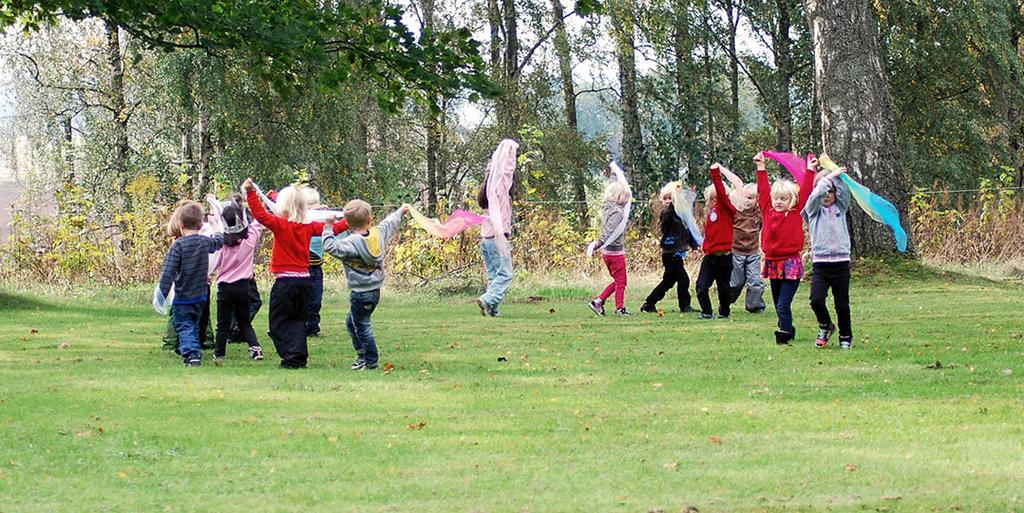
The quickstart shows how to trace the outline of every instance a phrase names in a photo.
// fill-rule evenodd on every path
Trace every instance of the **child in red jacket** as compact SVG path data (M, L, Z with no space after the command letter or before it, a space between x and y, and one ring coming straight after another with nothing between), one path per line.
M802 185L783 179L776 180L770 187L763 154L759 153L753 158L757 168L758 200L762 215L762 227L761 244L765 259L762 276L769 279L772 297L778 318L778 329L775 334L777 344L788 344L795 338L796 330L793 324L791 305L804 273L804 267L801 254L804 247L804 231L801 213L813 188L813 181L818 160L812 155L808 156L806 173Z
M723 183L720 164L714 163L710 169L712 184L705 191L705 205L707 213L704 229L705 233L702 248L704 253L695 286L697 298L701 309L699 319L714 319L709 292L712 282L717 284L719 304L719 319L728 319L730 312L730 280L732 272L732 263L733 227L736 210L730 200L728 191Z
M282 190L277 197L278 215L269 213L261 202L251 177L242 184L247 193L247 200L254 217L274 234L270 271L275 277L270 298L269 322L270 334L281 361L280 366L287 368L304 368L307 364L308 356L306 324L312 287L309 270L309 249L312 238L323 231L324 223L310 220L304 193L301 189L290 186Z

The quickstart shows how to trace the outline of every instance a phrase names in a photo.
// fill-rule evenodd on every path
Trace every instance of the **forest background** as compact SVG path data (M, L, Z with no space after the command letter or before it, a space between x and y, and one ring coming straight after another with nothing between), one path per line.
M683 177L698 188L707 184L707 166L717 160L752 181L751 155L762 148L806 153L827 150L867 185L895 202L912 236L912 253L939 262L1002 264L1006 277L1024 277L1024 216L1019 195L1024 177L1022 3L1015 0L862 1L736 0L615 0L602 3L520 0L422 1L357 4L301 1L232 3L204 0L163 2L157 13L105 2L33 2L3 3L0 19L8 29L0 45L7 108L0 118L0 161L23 191L11 221L11 238L0 250L0 275L53 283L84 280L118 283L153 280L169 240L160 227L176 200L231 193L245 176L254 176L269 189L296 182L309 183L333 206L359 196L382 210L402 202L417 202L437 216L472 204L491 150L502 137L521 141L516 187L517 266L526 271L592 272L596 265L581 254L590 239L609 154L621 164L631 179L637 206L631 233L632 265L655 268L657 260L654 194L665 182ZM439 242L410 227L393 255L396 274L417 284L476 275L478 258L472 237ZM861 256L892 251L883 229L854 218L855 243Z

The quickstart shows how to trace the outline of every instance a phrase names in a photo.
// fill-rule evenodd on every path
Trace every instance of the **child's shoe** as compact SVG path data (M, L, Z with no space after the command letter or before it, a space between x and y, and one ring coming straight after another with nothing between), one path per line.
M714 319L714 315L701 312L698 316L698 320L710 320Z
M484 301L482 297L476 298L476 303L480 310L482 316L493 316L493 309Z
M604 316L605 312L603 304L603 300L599 299L600 298L596 298L589 303L590 308L597 316Z
M187 356L182 359L183 364L187 367L197 367L201 366L201 358L197 356Z
M620 316L632 316L633 314L627 311L625 307L620 308L616 309L615 314L615 315Z
M696 311L693 307L688 305L680 308L680 313L692 313Z
M795 338L795 334L779 330L774 331L775 336L777 345L789 345L791 341Z
M499 311L498 306L494 306L490 308L490 313L488 314L492 317L501 317L501 315Z
M729 320L730 316L729 315L725 315L719 314L717 317L717 319L722 320Z
M823 348L827 346L829 340L834 333L836 329L835 325L832 323L827 324L829 325L823 326L819 326L819 330L817 338L815 344L817 348Z
M639 310L642 313L657 313L657 309L653 306L646 303L643 303Z
M766 307L759 307L761 308L752 309L748 309L747 311L752 314L760 314L765 312Z
M366 366L366 362L362 357L358 357L351 365L350 368L353 370L361 370Z
M249 349L250 359L259 361L264 359L263 355L261 346L250 346Z
M844 350L848 350L852 349L852 336L840 336L840 349Z

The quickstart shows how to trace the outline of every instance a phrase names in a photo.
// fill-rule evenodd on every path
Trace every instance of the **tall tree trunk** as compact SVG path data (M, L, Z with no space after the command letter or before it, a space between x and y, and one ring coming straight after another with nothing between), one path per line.
M699 165L696 153L696 117L693 103L696 98L694 70L692 56L695 43L691 37L688 0L673 0L673 27L674 79L676 101L674 115L680 135L676 140L677 164L684 165L688 171L695 169Z
M852 177L864 185L888 196L905 220L909 201L907 181L901 172L900 155L896 134L893 103L881 56L878 25L870 0L805 0L812 28L815 59L815 75L821 102L823 126L823 147L836 161L846 165ZM873 221L859 209L852 209L850 219L852 240L855 252L861 256L891 252L894 248L893 237L886 227Z
M1007 109L1006 116L1011 153L1017 172L1016 185L1017 189L1024 188L1024 145L1024 124L1022 124L1020 102L1024 93L1021 74L1022 58L1021 38L1024 33L1024 3L1018 0L1011 3L1009 15L1010 25L1010 45L1017 62L1017 70L1010 72L1010 82L1011 90L1007 95Z
M106 22L107 44L107 55L110 86L109 96L111 101L112 121L112 133L113 155L111 169L120 185L119 191L126 208L128 199L124 192L128 182L128 154L129 150L128 135L128 123L130 115L126 105L124 87L124 69L120 45L119 28L111 22Z
M73 137L73 120L71 114L67 114L62 117L61 121L63 130L63 144L61 150L63 154L65 167L64 172L64 182L67 187L73 186L75 182L75 177ZM16 139L12 137L11 141L12 147L11 156L12 160L16 157L14 145ZM17 166L12 162L12 171L17 172Z
M638 110L637 91L637 80L635 58L635 32L633 20L634 10L632 0L626 0L620 3L620 9L611 15L616 47L616 53L620 86L620 104L623 136L622 147L622 167L633 181L634 197L643 197L646 192L643 168L643 159L644 149Z
M427 177L427 211L436 215L438 210L438 191L440 186L438 178L438 153L440 149L440 133L441 129L437 114L427 108L425 125L426 133L426 155ZM434 0L421 0L423 19L423 33L433 33L435 24Z
M492 71L496 78L502 74L498 71L502 69L501 60L501 45L502 41L501 30L501 15L499 6L497 0L487 0L489 32L490 36L490 63Z
M211 133L209 105L207 99L201 95L198 107L198 127L200 147L196 178L194 185L194 196L196 200L201 200L207 192L210 174L209 169L214 151Z
M711 64L711 47L712 43L711 38L710 8L707 2L705 2L703 15L704 31L702 43L703 51L704 83L704 102L706 110L706 146L705 150L706 156L705 160L710 161L716 153L716 148L714 142L715 121L714 110L714 81Z
M777 14L777 25L775 33L774 49L778 76L778 104L776 116L776 148L781 151L792 151L792 110L790 97L791 83L793 74L792 67L792 55L790 34L791 22L791 0L776 0Z
M739 68L737 48L737 37L738 25L741 14L740 1L734 0L726 0L725 5L726 16L728 20L729 73L731 107L730 112L731 120L730 141L734 148L738 145L740 126L739 95Z
M572 72L572 55L567 33L563 20L564 16L564 8L560 0L551 0L552 12L552 21L555 27L554 45L559 65L559 71L562 87L566 123L576 137L576 142L581 142L578 127L576 96ZM584 230L588 227L586 222L588 211L586 200L586 171L583 160L578 159L572 177L572 183L576 211L578 218L577 229Z
M499 113L500 123L505 132L504 137L515 137L519 130L520 124L518 93L519 77L518 69L519 63L518 57L519 51L517 9L515 0L502 0L502 16L505 40L503 63L504 70L503 77L503 84L506 90L500 101Z

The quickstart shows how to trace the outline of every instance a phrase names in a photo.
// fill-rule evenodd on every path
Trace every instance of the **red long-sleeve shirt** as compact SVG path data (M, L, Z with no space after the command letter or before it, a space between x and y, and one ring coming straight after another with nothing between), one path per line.
M716 200L714 205L708 212L704 227L705 235L702 247L704 254L709 254L732 251L734 221L736 210L730 200L721 177L721 170L714 167L711 171L711 177L716 193Z
M266 211L256 191L248 191L247 198L249 207L258 221L273 232L274 238L270 267L271 273L308 273L309 267L309 252L310 242L313 236L321 234L324 227L324 223L316 221L306 224L294 222L280 217Z
M797 204L793 209L783 212L778 212L772 208L771 188L766 170L757 170L758 197L763 223L761 238L761 247L767 260L785 260L800 256L805 242L803 224L801 213L808 200L813 187L813 182L815 174L813 170L808 170L800 187Z

